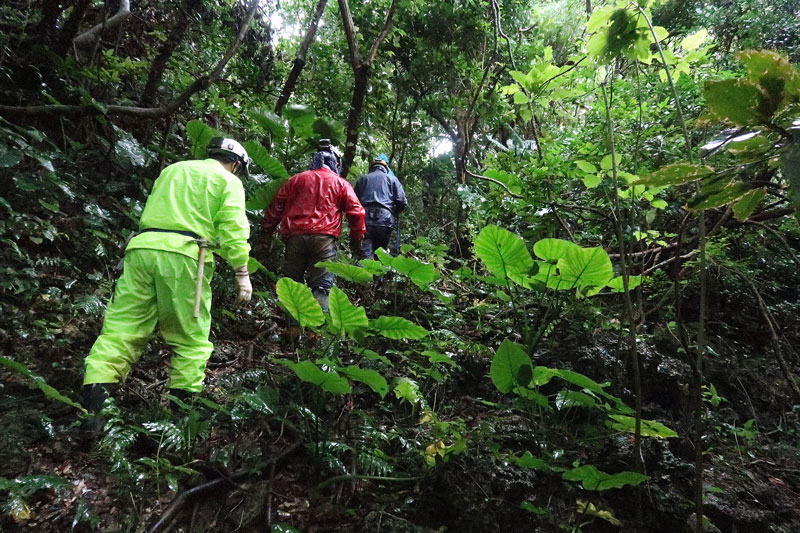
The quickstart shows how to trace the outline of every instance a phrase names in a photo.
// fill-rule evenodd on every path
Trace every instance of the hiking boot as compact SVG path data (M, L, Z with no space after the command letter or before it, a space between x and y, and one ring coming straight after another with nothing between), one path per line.
M96 383L84 386L82 396L82 406L89 412L89 416L82 421L79 430L79 440L85 451L89 450L102 434L105 425L105 421L100 412L106 399L109 395L105 384Z

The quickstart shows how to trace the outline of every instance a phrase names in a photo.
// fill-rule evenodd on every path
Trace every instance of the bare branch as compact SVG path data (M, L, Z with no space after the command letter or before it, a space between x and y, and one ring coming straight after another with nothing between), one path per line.
M379 46L388 34L392 24L393 15L397 0L393 0L389 8L383 28L376 38L367 57L366 63L371 64L377 54Z

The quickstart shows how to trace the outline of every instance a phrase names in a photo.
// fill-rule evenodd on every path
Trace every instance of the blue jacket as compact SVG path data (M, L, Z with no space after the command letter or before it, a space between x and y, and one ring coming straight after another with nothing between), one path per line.
M395 217L407 207L408 202L402 186L398 179L381 167L379 167L358 180L354 188L355 192L366 211L365 226L375 226L392 227L395 223Z

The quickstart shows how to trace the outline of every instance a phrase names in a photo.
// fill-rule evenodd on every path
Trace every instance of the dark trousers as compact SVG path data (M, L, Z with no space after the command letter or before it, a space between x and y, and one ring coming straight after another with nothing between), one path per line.
M379 248L383 248L388 249L389 243L391 239L392 231L393 227L377 226L368 226L366 228L366 233L362 243L362 247L360 259L370 259L374 258L375 251Z
M289 237L285 242L285 259L283 269L283 275L299 282L304 282L311 288L312 292L324 311L328 311L328 297L330 289L334 284L334 275L323 268L314 266L317 262L334 260L337 256L336 241L334 236L316 234L314 235L297 235Z

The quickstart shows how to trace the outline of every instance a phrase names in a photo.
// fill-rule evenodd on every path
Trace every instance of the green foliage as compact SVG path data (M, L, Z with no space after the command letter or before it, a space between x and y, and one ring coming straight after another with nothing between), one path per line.
M319 262L314 266L325 268L332 273L348 281L360 283L364 283L371 282L373 278L372 274L368 271L357 266L344 263L329 261L325 261L323 262Z
M34 373L24 365L18 362L0 355L0 365L4 366L21 374L31 380L33 385L43 392L46 397L50 398L79 409L83 409L81 405L67 397L51 386L40 376Z
M330 314L327 319L329 327L334 334L342 335L364 329L369 325L365 309L361 307L354 306L340 289L333 287L330 292L329 299Z
M482 229L475 240L475 253L483 262L490 271L497 276L510 279L518 283L530 272L533 266L533 261L522 239L505 229L494 225L489 225Z
M200 159L206 157L206 151L208 144L213 137L220 135L220 132L208 126L201 121L197 120L192 120L186 123L186 132L191 142L189 153L195 158Z
M319 326L326 320L319 304L313 295L310 288L306 285L284 277L277 282L276 289L280 305L302 326Z
M427 335L428 331L424 328L402 317L392 316L381 316L376 319L369 321L370 327L378 331L379 334L387 338L399 340L402 339L418 339Z
M584 465L565 472L564 471L563 478L570 481L579 481L585 490L593 490L600 491L622 487L626 485L637 485L648 479L648 476L634 472L622 472L615 474L609 474L599 471L596 467L589 465Z
M293 370L297 377L306 382L311 383L319 387L323 390L335 394L346 394L351 392L351 387L348 381L333 369L326 365L322 368L311 361L302 361L298 363L286 360L277 360L277 362L284 365Z
M253 141L246 141L243 145L249 156L255 164L265 170L267 174L276 180L285 180L289 178L289 174L281 162L270 155L266 149L260 143Z
M532 363L530 358L521 346L506 339L502 343L492 361L490 369L490 376L493 383L497 389L504 393L508 393L518 386L526 386L530 383L532 375Z

